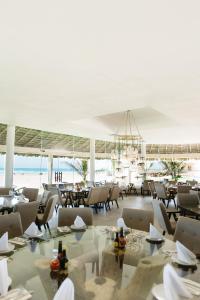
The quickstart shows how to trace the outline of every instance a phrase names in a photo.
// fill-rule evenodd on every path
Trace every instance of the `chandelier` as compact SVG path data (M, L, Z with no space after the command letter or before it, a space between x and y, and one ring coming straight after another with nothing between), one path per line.
M122 122L120 127L115 134L113 134L114 138L115 148L112 150L111 155L111 159L115 161L116 161L116 170L118 171L123 168L128 168L136 162L138 162L141 158L142 160L142 149L143 139L140 133L137 125L132 111L128 110L129 111L124 112Z

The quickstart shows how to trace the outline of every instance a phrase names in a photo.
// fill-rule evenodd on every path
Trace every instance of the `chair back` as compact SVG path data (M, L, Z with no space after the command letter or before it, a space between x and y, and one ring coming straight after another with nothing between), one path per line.
M23 231L22 226L20 215L17 211L16 213L7 214L3 215L0 216L0 235L5 234L3 233L8 232L8 237L10 238L19 237L23 235Z
M90 205L99 203L100 195L101 191L101 187L95 187L91 188L89 193L88 198L87 204Z
M109 196L110 188L106 186L102 186L100 189L99 202L100 202L102 203L107 201Z
M38 200L37 199L39 190L35 188L23 188L22 194L27 198L28 198L30 202Z
M46 205L47 202L52 195L52 193L50 191L44 190L43 194L40 201L42 203L40 204Z
M152 202L154 214L154 216L158 224L161 228L164 231L168 231L166 225L165 221L163 217L163 215L161 211L160 203L162 203L159 200L155 199L153 199Z
M196 220L191 218L180 216L177 223L174 237L174 241L178 241L177 240L187 247L189 249L196 254L199 254L200 252L200 224L199 220Z
M120 195L121 190L119 186L118 185L114 185L111 190L110 195L110 200L109 198L110 201L117 200L118 200L118 199Z
M165 199L167 198L167 194L166 189L164 185L165 184L163 184L159 182L154 182L155 189L158 199Z
M145 231L149 232L150 223L153 224L154 218L153 211L151 210L146 210L127 208L123 208L122 215L123 218L126 225L131 228L134 229Z
M46 205L46 206L43 217L42 222L44 224L48 223L48 222L53 216L53 214L55 207L59 200L58 201L58 197L59 196L55 195L51 197L48 201Z
M8 188L0 187L0 196L8 196L9 194L10 188Z
M177 202L178 206L198 206L199 204L199 198L197 194L183 193L178 193L177 198Z
M70 226L73 224L76 217L79 216L82 218L86 225L93 225L93 212L91 208L86 207L84 208L61 208L59 209L58 220L58 226Z
M189 185L178 185L177 188L177 193L189 193L192 187Z
M32 222L35 222L39 205L39 202L35 201L28 203L20 203L15 206L15 211L19 213L20 214L23 231L24 232L25 232L27 228L31 225Z
M154 180L144 180L143 182L142 189L143 191L147 191L150 192L149 183L153 181Z
M161 213L165 226L164 225L163 229L165 232L166 230L169 235L173 235L174 233L174 229L173 229L168 216L167 213L165 206L161 201L159 204L159 206Z
M156 192L155 188L154 181L150 181L149 183L148 181L149 189L152 197L153 196L154 196Z

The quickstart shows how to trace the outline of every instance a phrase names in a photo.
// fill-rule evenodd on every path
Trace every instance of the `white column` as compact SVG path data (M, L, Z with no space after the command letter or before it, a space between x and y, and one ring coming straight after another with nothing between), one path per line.
M48 158L48 184L52 184L52 180L53 166L53 155L49 155Z
M145 162L146 158L146 144L144 141L141 145L141 157Z
M6 148L6 152L5 171L5 187L10 188L13 186L13 179L14 161L14 154L15 136L15 126L11 125L7 125L7 129Z
M90 139L90 181L94 182L95 180L95 139Z

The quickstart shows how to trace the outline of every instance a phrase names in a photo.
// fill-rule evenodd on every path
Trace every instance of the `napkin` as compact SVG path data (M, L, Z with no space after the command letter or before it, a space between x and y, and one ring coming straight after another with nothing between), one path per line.
M121 228L126 229L128 228L125 223L123 218L118 218L117 223L117 227Z
M4 233L0 239L0 251L9 250L8 239L8 232L7 232L5 233Z
M74 285L72 281L68 278L64 280L54 297L53 300L74 300Z
M1 260L0 261L0 294L3 296L7 293L8 289L9 282L8 279L8 274L7 263L7 259L5 258Z
M163 237L161 233L150 223L150 226L149 235L151 239L163 239Z
M177 256L178 260L179 260L185 263L190 264L194 264L196 261L196 256L192 253L194 252L192 252L181 243L178 241L176 241Z
M74 222L75 227L80 228L87 226L86 225L83 220L80 216L77 216Z
M22 194L18 196L18 200L19 202L28 203L29 201L29 199L23 196L25 195Z
M179 300L183 298L183 297L187 299L191 299L192 297L191 293L189 292L187 288L182 281L182 280L177 274L174 268L169 264L167 264L164 268L163 274L163 278L164 290L166 300Z
M38 234L38 229L34 222L32 223L31 224L27 229L25 232L25 234L29 235L30 236L37 236Z

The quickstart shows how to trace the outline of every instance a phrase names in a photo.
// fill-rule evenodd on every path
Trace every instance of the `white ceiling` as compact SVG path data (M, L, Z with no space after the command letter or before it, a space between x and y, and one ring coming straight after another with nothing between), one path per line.
M100 0L57 0L7 0L0 2L0 122L44 130L102 138L110 138L115 126L118 114L112 116L113 123L109 121L107 115L133 109L142 134L147 143L191 143L200 142L200 119L199 115L200 107L200 20L199 16L200 8L200 0L170 0L166 1L156 0Z

